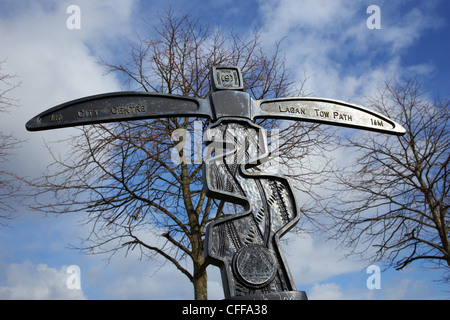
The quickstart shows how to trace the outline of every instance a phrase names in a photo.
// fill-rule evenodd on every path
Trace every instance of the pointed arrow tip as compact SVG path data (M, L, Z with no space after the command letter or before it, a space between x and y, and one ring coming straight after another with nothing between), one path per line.
M26 123L25 127L27 131L38 131L39 129L38 123L38 119L39 118L35 117L31 119Z

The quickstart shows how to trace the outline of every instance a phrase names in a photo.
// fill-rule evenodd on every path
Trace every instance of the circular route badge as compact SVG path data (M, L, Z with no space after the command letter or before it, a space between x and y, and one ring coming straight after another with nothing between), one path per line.
M242 281L247 285L256 288L260 288L265 286L271 282L275 276L277 271L277 266L276 259L272 252L265 247L258 245L250 245L240 249L242 250L235 254L233 266L235 273L241 281Z

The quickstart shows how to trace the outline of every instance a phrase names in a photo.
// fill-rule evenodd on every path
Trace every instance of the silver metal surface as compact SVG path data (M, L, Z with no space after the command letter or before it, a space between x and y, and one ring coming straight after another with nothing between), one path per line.
M406 131L402 126L389 118L376 112L361 106L337 100L320 98L298 97L291 98L271 99L256 101L252 104L252 111L251 116L252 120L259 118L276 118L319 123L367 130L398 135L403 135Z

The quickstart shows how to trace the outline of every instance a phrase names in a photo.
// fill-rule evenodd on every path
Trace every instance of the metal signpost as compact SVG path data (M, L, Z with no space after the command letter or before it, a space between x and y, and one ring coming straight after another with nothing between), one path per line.
M208 225L205 240L205 255L209 262L220 267L226 299L306 299L305 291L297 291L278 240L295 225L300 218L295 196L287 179L278 176L250 173L248 169L264 163L269 155L265 129L253 122L259 118L277 118L320 123L374 131L388 134L401 135L406 132L403 127L385 116L360 106L336 100L298 97L254 100L244 91L242 74L238 67L217 67L211 69L212 93L205 99L174 95L133 92L120 92L97 95L68 102L50 109L36 116L26 124L27 130L34 131L101 123L166 117L199 117L211 119L212 123L204 135L204 141L213 151L204 162L204 188L208 196L244 206L243 212L214 221Z

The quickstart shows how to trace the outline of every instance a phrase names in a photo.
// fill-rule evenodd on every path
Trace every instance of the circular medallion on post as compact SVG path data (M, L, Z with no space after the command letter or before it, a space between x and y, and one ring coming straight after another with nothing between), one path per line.
M272 252L264 246L258 245L251 245L243 247L234 257L233 262L233 269L238 279L246 285L253 288L261 288L269 284L274 278L277 272L277 264L276 259Z

